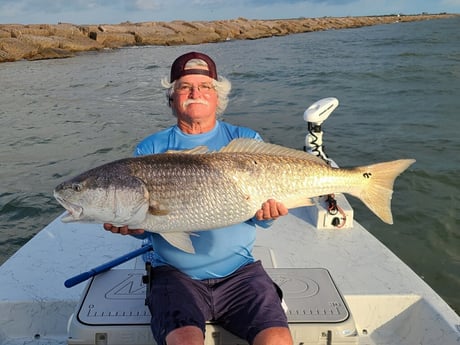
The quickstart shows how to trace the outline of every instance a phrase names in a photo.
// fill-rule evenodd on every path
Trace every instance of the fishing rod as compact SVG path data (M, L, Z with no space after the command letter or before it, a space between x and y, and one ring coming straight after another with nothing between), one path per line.
M106 263L91 269L90 270L75 276L68 279L64 282L65 287L69 288L74 286L86 280L99 274L109 270L112 268L132 259L138 256L153 250L152 244L148 245L145 245L133 251L123 255L110 261Z

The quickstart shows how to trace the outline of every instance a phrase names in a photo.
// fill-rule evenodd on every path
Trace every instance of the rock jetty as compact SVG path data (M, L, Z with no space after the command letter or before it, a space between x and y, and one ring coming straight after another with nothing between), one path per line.
M214 21L189 21L151 22L133 23L129 22L113 25L76 25L67 23L51 24L33 24L29 25L13 24L0 24L0 62L8 62L22 60L35 60L71 57L80 52L132 46L157 45L183 45L219 42L230 40L247 40L324 30L335 29L353 28L365 26L446 18L453 16L448 14L422 14L420 15L397 15L358 17L334 17L267 20L251 20L243 18Z

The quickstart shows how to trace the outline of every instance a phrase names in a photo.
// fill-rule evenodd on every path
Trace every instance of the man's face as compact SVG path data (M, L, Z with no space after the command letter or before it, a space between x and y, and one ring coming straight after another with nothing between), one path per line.
M216 111L218 100L216 91L213 85L213 79L204 75L195 74L183 76L176 81L174 90L173 99L171 106L174 114L179 119L183 119L196 120L207 119L211 117L216 117Z

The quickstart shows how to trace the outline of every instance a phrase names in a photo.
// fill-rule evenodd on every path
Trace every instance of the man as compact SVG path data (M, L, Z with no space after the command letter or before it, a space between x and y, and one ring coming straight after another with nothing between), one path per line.
M195 254L186 253L166 242L160 235L139 229L118 228L104 223L104 228L115 233L130 234L150 242L155 250L145 258L153 265L153 276L149 299L149 306L152 316L151 328L155 339L159 345L204 345L205 322L209 320L215 321L231 332L255 345L291 345L292 339L277 288L258 261L253 260L252 250L255 239L255 226L269 227L273 220L289 212L283 205L273 200L267 200L256 213L254 218L244 223L210 231L197 232L197 236L191 236ZM231 85L228 80L218 75L214 61L206 54L191 52L176 59L171 68L170 80L163 79L162 84L167 90L168 103L177 119L176 125L145 138L136 148L135 155L141 155L193 148L204 144L211 150L218 150L235 138L246 137L262 140L258 133L248 128L234 126L217 120L217 116L225 110Z

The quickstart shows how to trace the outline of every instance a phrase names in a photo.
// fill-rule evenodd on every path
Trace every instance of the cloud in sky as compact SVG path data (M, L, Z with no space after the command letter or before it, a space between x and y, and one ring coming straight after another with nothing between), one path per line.
M235 0L231 1L225 0L71 0L0 0L0 23L46 23L69 22L77 24L88 24L119 23L125 21L139 22L144 21L168 21L177 19L188 20L211 20L228 19L240 17L265 19L307 17L375 15L399 13L411 14L424 12L435 13L443 12L460 13L460 0Z

